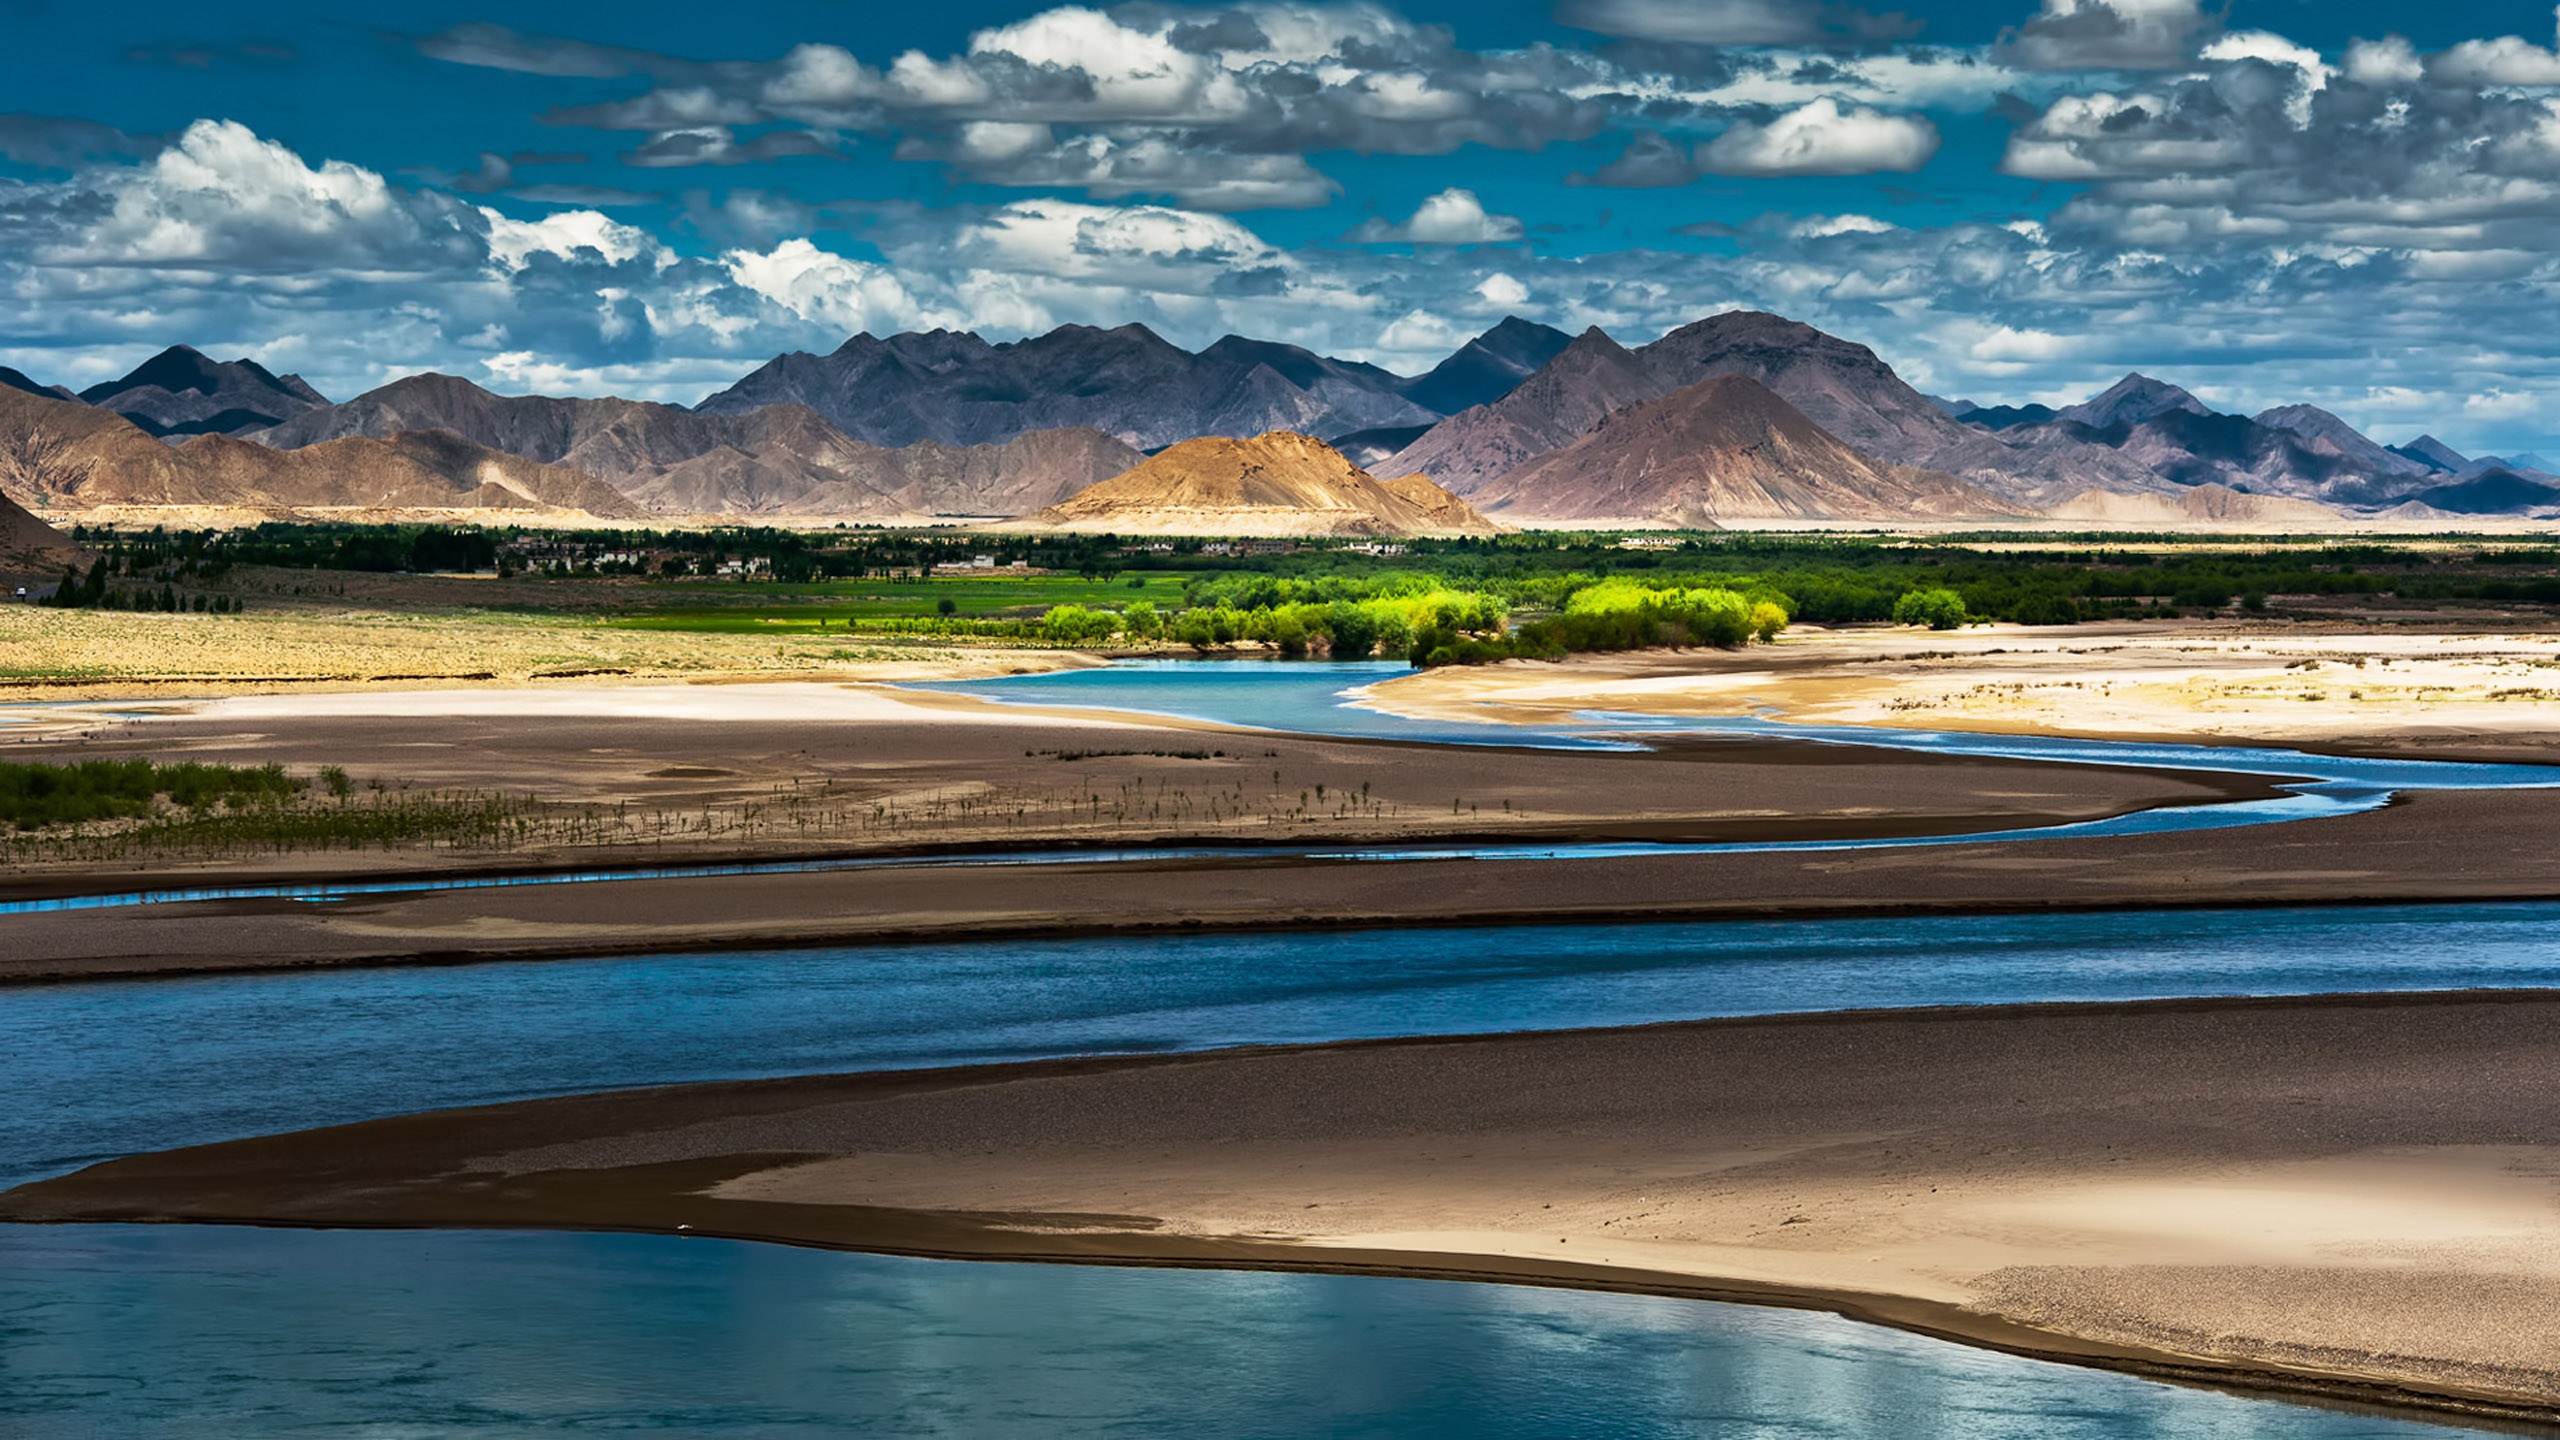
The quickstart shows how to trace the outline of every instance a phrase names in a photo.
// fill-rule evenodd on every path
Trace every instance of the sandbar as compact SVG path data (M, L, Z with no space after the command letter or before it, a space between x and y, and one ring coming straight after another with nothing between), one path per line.
M2188 1380L2519 1420L2559 1421L2560 1000L2544 994L2458 994L1832 1013L1553 1033L1388 1041L671 1087L449 1111L122 1159L0 1194L0 1217L28 1221L194 1221L336 1226L502 1226L650 1230L957 1257L1283 1268L1519 1280L1822 1307L2000 1348Z

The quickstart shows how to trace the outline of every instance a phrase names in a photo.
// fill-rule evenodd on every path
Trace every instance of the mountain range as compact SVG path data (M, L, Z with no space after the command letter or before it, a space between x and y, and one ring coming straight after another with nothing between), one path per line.
M796 351L773 360L695 407L708 415L738 415L776 404L803 404L854 438L891 448L928 440L950 445L996 443L1038 429L1091 427L1148 451L1201 436L1250 436L1277 431L1333 436L1374 429L1422 425L1503 394L1562 347L1561 333L1514 318L1479 337L1423 376L1406 379L1376 366L1325 358L1297 346L1230 335L1194 354L1138 324L1105 330L1074 324L1014 343L992 344L972 334L942 330L880 338L861 333L825 357Z
M0 444L19 446L40 435L63 443L53 483L29 484L13 476L2 488L16 505L86 510L108 507L228 507L266 511L455 509L565 512L608 519L641 517L642 508L604 483L579 471L543 465L436 430L407 431L387 439L345 438L287 453L222 434L199 434L174 445L155 438L114 411L12 389L0 389Z
M2071 514L2232 519L2254 510L2302 519L2321 513L2272 500L2399 518L2560 511L2560 483L2531 456L2469 459L2430 436L2386 448L2313 405L2224 415L2177 385L2135 373L2079 405L1984 406L1921 395L1869 349L1777 315L1739 311L1712 316L1630 349L1595 327L1577 336L1511 316L1417 377L1234 335L1192 353L1139 326L1072 326L1002 345L954 331L854 337L829 355L781 355L691 409L645 401L496 395L458 376L416 374L334 405L297 377L175 346L120 379L78 393L0 368L0 442L28 405L47 407L53 434L78 432L90 473L74 493L20 498L77 509L106 504L364 505L540 505L599 514L829 517L889 523L1034 514L1140 466L1146 452L1205 437L1324 436L1349 467L1388 476L1423 475L1455 496L1514 519L1572 523ZM2105 496L2157 497L2129 507Z
M728 515L823 515L845 519L914 520L940 515L1011 516L1043 507L1138 463L1141 452L1092 429L1033 431L987 445L953 446L925 441L894 450L851 438L805 405L779 404L739 413L702 413L647 401L498 396L458 376L427 374L408 378L247 437L286 451L354 436L387 437L422 429L448 431L489 448L594 475L653 512Z
M1594 327L1577 337L1542 370L1500 398L1446 419L1379 465L1382 470L1426 472L1461 496L1472 497L1527 461L1576 441L1615 411L1721 375L1745 375L1778 396L1831 436L1885 464L1950 474L2011 506L2042 507L2085 489L2166 490L2174 483L2100 445L2038 436L2024 443L1958 420L1902 381L1873 351L1776 315L1736 311L1684 326L1645 346L1628 349Z
M2331 412L2304 403L2270 408L2252 417L2218 412L2179 386L2134 372L2086 402L2056 410L2042 406L1984 407L1953 401L1941 407L1960 421L1994 431L2010 441L2046 445L2077 444L2108 448L2182 487L2207 486L2421 518L2430 511L2448 514L2526 513L2550 503L2533 488L2542 484L2523 464L2500 459L2470 460L2429 435L2397 448L2377 443ZM2495 474L2507 474L2520 483L2464 486Z

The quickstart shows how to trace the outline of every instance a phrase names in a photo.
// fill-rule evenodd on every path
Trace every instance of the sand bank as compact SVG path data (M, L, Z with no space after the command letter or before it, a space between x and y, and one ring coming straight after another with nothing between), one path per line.
M1680 742L1636 752L1497 749L1298 737L989 704L969 697L868 686L728 683L251 696L103 711L70 706L5 754L33 759L126 757L282 765L298 776L343 766L362 806L378 795L536 795L544 807L534 826L462 849L422 842L386 847L117 852L36 837L9 840L0 898L283 878L374 877L1043 848L1225 846L1255 848L1486 841L1852 839L2030 828L2274 793L2264 778L1855 750L1793 742ZM932 906L996 913L1013 880L981 871ZM92 948L120 950L157 912L93 928ZM705 923L751 914L721 901L667 938L681 945ZM1206 895L1150 880L1168 907ZM0 973L41 950L13 945ZM789 923L800 907L788 902L765 918Z
M660 878L553 886L363 896L331 901L247 899L10 916L0 983L348 964L403 964L914 940L1332 926L1797 917L2555 898L2560 895L2560 807L2544 792L2419 793L2385 809L2347 817L2220 831L1865 849L1699 853L1540 860L1337 860L1302 854L1065 863ZM5 895L102 883L87 877L16 882Z
M0 1217L33 1220L188 1220L333 1225L496 1225L691 1231L905 1253L1379 1271L1508 1278L1820 1306L2030 1353L2240 1384L2550 1420L2560 1412L2560 1170L2560 999L2473 995L1860 1013L678 1087L446 1112L121 1160L0 1195Z
M1792 630L1773 646L1601 656L1437 670L1372 686L1370 703L1399 714L1543 724L1585 709L1683 716L1769 716L1794 722L2215 743L2304 745L2374 754L2467 756L2525 762L2560 754L2560 635L2234 621L1978 627L1949 633L1909 629Z

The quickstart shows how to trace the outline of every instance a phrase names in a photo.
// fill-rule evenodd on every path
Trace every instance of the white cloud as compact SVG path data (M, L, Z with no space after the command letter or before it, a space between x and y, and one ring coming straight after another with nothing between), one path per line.
M1488 307L1506 310L1515 309L1526 304L1531 296L1530 290L1516 278L1505 272L1495 272L1482 280L1476 287L1476 293Z
M1848 214L1806 217L1788 228L1796 238L1822 238L1851 234L1884 234L1901 228L1882 220L1861 214Z
M2560 86L2560 53L2513 36L2461 42L2427 62L2427 73L2439 79L2463 84L2530 87Z
M1363 243L1405 242L1420 245L1467 245L1504 244L1521 240L1526 228L1517 217L1488 213L1474 191L1452 187L1424 199L1407 222L1395 226L1375 217L1348 237Z
M2325 63L2320 53L2272 32L2248 31L2223 34L2201 48L2198 58L2215 64L2252 59L2294 69L2299 77L2287 102L2287 116L2298 127L2310 123L2313 98L2338 72Z
M1846 109L1825 97L1761 125L1740 121L1700 149L1696 158L1700 169L1710 173L1746 176L1845 175L1919 170L1937 151L1941 142L1937 128L1925 117L1889 114L1866 108Z
M2196 38L2210 27L2198 0L2043 0L2042 10L1999 47L2008 60L2030 70L2055 71L2179 68L2193 55Z
M732 281L795 315L849 334L865 331L888 333L927 324L928 312L895 274L883 266L852 260L822 251L806 239L791 239L764 253L737 249L722 258Z
M2543 396L2531 392L2495 387L2483 392L2467 396L2461 406L2464 416L2477 420L2517 420L2538 417L2548 411L2549 403Z
M523 223L484 207L479 211L487 223L490 260L507 270L521 270L537 252L574 260L580 250L588 250L609 263L618 264L645 256L671 259L650 234L591 210L559 212Z
M304 268L409 270L467 261L479 247L462 222L462 206L396 191L373 171L334 160L311 167L289 149L230 121L200 120L189 126L174 145L136 167L104 166L85 171L75 183L105 210L77 233L61 235L43 254L55 265L165 265L185 262L274 272Z
M2393 34L2376 41L2358 40L2351 45L2345 57L2345 72L2350 79L2360 84L2378 87L2404 86L2422 79L2426 68L2407 37Z
M1003 122L973 122L960 129L955 145L940 151L957 172L982 183L1041 188L1080 188L1097 200L1149 195L1168 197L1189 208L1216 211L1275 208L1316 208L1332 202L1341 187L1296 154L1233 155L1186 145L1169 136L1142 134L1130 139L1087 133L1052 141L1050 126ZM913 141L900 149L900 158L924 158L938 152L932 141Z

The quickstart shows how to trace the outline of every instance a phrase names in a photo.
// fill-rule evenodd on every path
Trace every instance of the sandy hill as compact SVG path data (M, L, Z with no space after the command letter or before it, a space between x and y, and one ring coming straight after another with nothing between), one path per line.
M1384 485L1320 440L1290 432L1273 432L1249 439L1210 437L1183 442L1024 520L1024 525L1092 532L1242 536L1424 536L1493 534L1500 528L1447 492L1415 475Z
M2308 500L2240 492L2219 484L2201 484L2180 493L2130 495L2097 490L2084 491L2047 511L2055 519L2095 522L2114 526L2208 522L2227 523L2330 525L2347 518L2335 510Z
M52 485L10 485L8 498L50 510L75 512L103 507L224 507L271 511L356 508L544 510L606 518L638 518L645 512L611 487L579 471L533 463L439 431L408 432L388 439L350 438L285 453L220 434L200 435L174 447L158 442L111 411L0 389L0 444L11 444L38 430L66 441L67 468Z
M1896 519L2031 514L1949 475L1882 463L1842 443L1764 385L1745 376L1725 374L1613 413L1582 439L1508 472L1471 497L1489 515L1508 520L1657 522L1684 525L1743 519Z
M921 519L933 515L1016 515L1041 508L1137 464L1141 453L1093 429L1035 431L998 445L948 446L928 441L893 449L854 439L803 404L777 404L738 414L701 414L666 405L630 400L497 395L457 376L414 375L248 438L286 450L354 436L384 437L421 429L445 429L498 451L593 474L656 513L821 516L873 520Z

